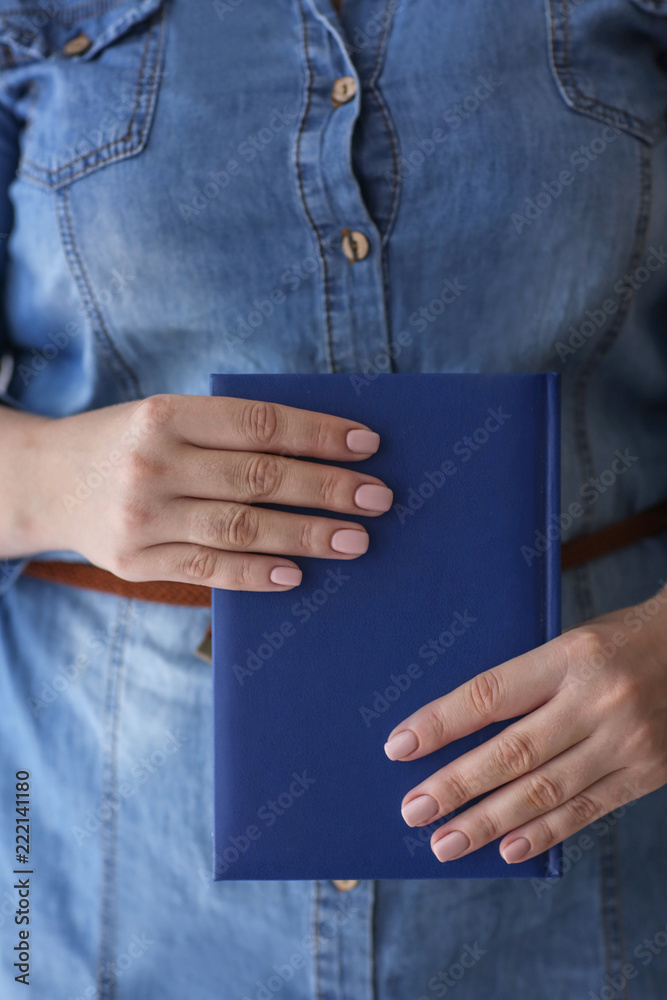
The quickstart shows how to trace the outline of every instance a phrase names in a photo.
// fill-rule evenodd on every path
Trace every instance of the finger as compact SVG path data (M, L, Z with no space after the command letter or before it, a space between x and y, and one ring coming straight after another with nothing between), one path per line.
M253 450L345 461L365 458L377 451L380 436L361 422L325 413L268 402L225 396L215 397L175 394L158 394L138 402L136 412L138 424L158 425L169 430L176 438L206 449Z
M182 542L231 551L248 551L323 558L356 558L368 549L369 535L362 525L333 518L300 515L229 502L202 501L185 498L177 498L169 503L160 513L159 523L160 541Z
M596 725L586 715L573 713L569 699L557 695L549 703L439 770L408 792L401 805L402 816L410 826L423 825L460 808L473 799L534 770L588 737Z
M324 508L353 514L376 515L390 509L394 493L376 477L330 465L256 452L234 451L230 452L208 451L182 445L182 450L175 454L171 472L170 489L185 497L251 503L272 503L315 508Z
M571 819L578 815L579 824L571 832L586 825L609 808L595 796L589 799L587 791L611 773L606 759L603 746L594 751L585 740L536 771L487 796L484 800L445 823L431 836L431 848L441 861L468 854L510 832L514 835L517 831L533 824L555 830L556 818L561 810L570 811ZM560 837L551 842L555 844L564 838ZM455 847L459 848L455 856L452 852Z
M449 693L426 704L400 723L390 732L384 751L391 760L412 760L423 756L465 735L478 731L490 723L524 715L550 700L559 689L567 670L567 660L564 646L556 639L540 647L477 675Z
M302 576L301 570L293 563L275 556L228 552L208 547L181 543L168 543L151 546L114 568L115 574L133 582L161 580L190 583L227 590L260 591L285 590L300 584ZM271 579L272 575L285 583L275 582Z
M540 818L514 828L500 843L499 849L504 859L509 863L527 860L559 844L591 823L637 798L626 782L626 768L621 768L604 776L578 792L557 808Z

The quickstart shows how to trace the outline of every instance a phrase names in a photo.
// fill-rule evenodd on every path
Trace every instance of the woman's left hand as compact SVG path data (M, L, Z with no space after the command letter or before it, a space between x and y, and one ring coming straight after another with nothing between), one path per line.
M594 619L525 654L479 674L450 693L425 705L394 728L384 749L391 760L415 760L490 723L523 716L495 736L438 771L405 794L400 810L409 827L427 825L489 791L487 797L438 827L431 837L431 847L440 862L459 858L502 836L499 851L507 863L526 860L550 848L614 809L667 784L667 587L646 602Z

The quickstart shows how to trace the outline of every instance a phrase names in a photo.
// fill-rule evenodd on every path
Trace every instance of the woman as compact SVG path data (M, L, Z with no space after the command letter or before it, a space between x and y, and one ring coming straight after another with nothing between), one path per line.
M486 791L492 794L436 831L429 846L444 863L495 838L508 864L565 840L561 881L211 882L210 667L195 654L210 621L209 610L126 596L122 584L156 581L261 590L298 587L298 557L332 557L331 520L247 508L258 497L374 517L391 505L391 484L342 469L328 485L290 453L362 461L378 444L373 428L325 415L207 397L210 371L561 371L563 388L563 539L588 535L666 500L667 374L662 317L667 284L667 160L665 144L667 9L651 0L605 0L595 4L532 0L446 5L430 0L282 0L220 0L202 5L173 0L51 0L41 5L0 3L4 282L2 453L2 800L11 815L3 839L3 996L14 996L27 975L40 994L72 997L442 997L642 997L663 997L667 965L664 832L667 772L666 533L654 530L563 574L564 635L404 720L387 755L410 760L489 719L525 714L522 739L482 747L406 795L406 824L417 827ZM30 794L31 850L20 862L12 838L16 794ZM339 558L362 558L374 527L371 520L349 525ZM120 580L116 594L83 587L76 566L87 562ZM55 583L31 575L44 560L68 564ZM35 887L32 899L13 885L29 860Z

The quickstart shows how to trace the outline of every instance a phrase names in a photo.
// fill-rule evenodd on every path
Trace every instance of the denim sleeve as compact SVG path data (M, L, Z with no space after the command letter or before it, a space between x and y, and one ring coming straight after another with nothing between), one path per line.
M9 237L13 219L13 212L9 194L9 187L14 176L18 158L18 143L19 123L0 103L0 359L4 359L5 363L0 371L0 403L21 409L20 404L7 393L4 374L12 362L12 346L6 329L4 302L4 284ZM0 561L0 595L7 591L20 574L26 563L26 559L19 558Z

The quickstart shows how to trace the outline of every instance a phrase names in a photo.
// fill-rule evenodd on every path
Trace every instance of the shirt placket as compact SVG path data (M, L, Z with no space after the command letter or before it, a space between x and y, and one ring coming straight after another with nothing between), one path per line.
M336 373L361 372L370 357L387 352L389 334L384 289L382 238L365 204L352 164L352 135L360 109L360 78L336 23L336 17L328 0L295 0L300 17L304 65L306 69L304 107L295 139L294 154L296 178L306 215L317 241L322 270L324 356L328 371Z

